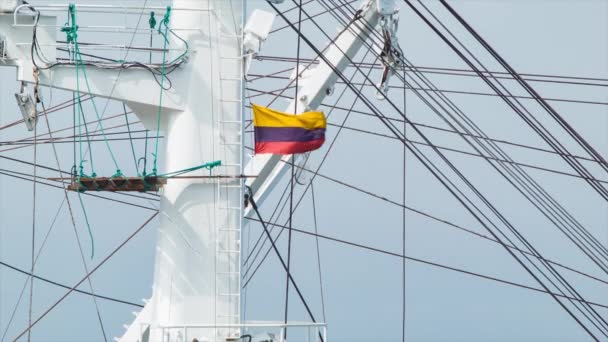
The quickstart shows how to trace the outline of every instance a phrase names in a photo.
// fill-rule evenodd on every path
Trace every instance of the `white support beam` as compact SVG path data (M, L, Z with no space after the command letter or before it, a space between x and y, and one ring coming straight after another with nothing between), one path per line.
M91 88L89 93L82 72L80 72L80 92L88 93L97 97L108 98L115 100L149 106L153 110L159 106L159 91L142 91L142 89L157 89L158 85L153 76L149 71L142 69L120 69L112 70L87 67L87 77ZM40 71L40 85L70 91L78 91L75 66L58 66L49 71ZM181 84L177 81L175 87L163 92L162 108L166 110L183 110L183 99L179 94L184 93L175 89ZM34 84L33 72L18 72L18 80ZM25 70L24 67L17 70Z
M333 69L343 72L368 38L369 32L361 25L352 25L349 29L343 31L327 49L323 54L329 64L319 57L312 65L318 64L305 72L300 83L300 88L298 92L299 98L294 100L284 112L298 114L308 110L315 110L331 92L338 78ZM286 156L263 154L259 154L252 158L245 168L245 174L258 176L248 180L246 184L252 188L256 202L261 203L265 197L285 171L288 164L292 159L291 155ZM370 27L375 27L379 22L381 15L378 11L376 0L367 0L363 6L363 12L360 21L368 23ZM299 101L296 113L295 109L296 105L295 101Z
M158 108L159 102L159 92L151 91L142 91L142 89L157 89L158 85L154 77L149 71L142 69L102 69L88 66L86 70L91 90L90 94L98 97L107 98ZM7 58L0 61L0 65L13 66L17 68L17 80L29 83L35 83L33 72L34 68L31 58L31 45L32 41L34 16L21 14L16 15L10 14L0 14L0 35L5 38ZM57 66L49 70L40 70L39 85L71 91L78 91L75 66ZM56 61L56 36L55 31L56 17L50 16L41 16L37 30L37 37L43 51L44 56L50 61ZM183 77L188 77L178 70L171 76L175 81L175 87L163 93L163 108L167 110L183 110L184 99L177 94L183 94L186 89L177 89L180 87L184 88L188 87L188 82L181 82ZM80 91L88 93L82 71L80 77Z

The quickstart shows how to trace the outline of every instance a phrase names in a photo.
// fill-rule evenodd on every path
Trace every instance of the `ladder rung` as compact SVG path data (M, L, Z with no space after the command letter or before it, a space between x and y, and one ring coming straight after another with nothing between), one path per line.
M216 274L227 275L238 275L241 273L239 272L216 272Z
M223 77L225 78L220 78L220 80L227 81L241 81L244 79L237 77Z
M243 101L240 99L220 99L220 102L238 103L240 103Z
M230 142L226 143L219 143L222 145L226 145L230 146L241 145L241 143L240 142L236 143L238 142Z
M217 315L217 317L226 318L238 318L236 317L240 318L240 314L237 314L233 315Z
M222 296L240 296L240 293L220 293L217 295Z
M231 124L242 124L242 121L234 120L223 120L221 121L220 122L220 123Z
M236 254L241 252L238 250L220 250L217 252L221 253L232 254Z

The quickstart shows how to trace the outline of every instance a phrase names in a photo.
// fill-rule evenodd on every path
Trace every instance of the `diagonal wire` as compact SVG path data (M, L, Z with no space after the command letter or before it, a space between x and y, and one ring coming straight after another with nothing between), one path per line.
M375 247L349 241L343 239L315 233L302 229L290 228L295 232L305 235L316 237L325 240L366 250L390 256L397 257L411 261L448 270L500 283L541 293L552 294L559 297L579 302L583 302L590 305L596 306L600 308L608 308L608 304L604 304L590 301L583 301L580 299L566 296L562 294L556 293L522 284L466 270L418 258L408 256ZM274 223L262 221L255 218L245 218L248 220L266 224L271 225ZM282 228L291 229L283 225Z
M322 167L334 146L343 128L338 128L338 129L328 148L318 166L317 169L318 171ZM298 207L304 197L310 186L314 180L315 176L313 176L303 192L296 205L294 211ZM341 126L344 126L350 116L350 112L347 112L344 117ZM346 92L348 88L344 88L342 92L336 101L336 105ZM252 252L248 255L247 260L251 257L257 245L257 242L252 249ZM251 268L251 264L247 270L243 273L243 277L246 277L249 272ZM355 99L352 104L350 108L353 109L358 101L359 100ZM367 50L362 60L365 60L370 52L370 50ZM256 259L264 244L263 244L258 251L254 260ZM246 287L247 283L253 278L250 275L249 279L243 287ZM269 249L265 254L264 259L265 259L270 251ZM259 268L261 264L260 264L255 268L254 273ZM353 80L356 74L351 75L351 80ZM328 113L328 118L331 113L333 110ZM261 234L259 239L258 237L258 243L262 236ZM278 234L280 235L282 231Z
M471 207L463 198L458 195L458 188L452 188L449 184L449 180L443 178L442 174L432 168L436 167L429 160L425 161L423 156L417 149L409 145L409 147L416 157L445 187L464 207L468 211L481 223L488 232L501 242L507 252L544 288L548 290L547 286L520 258L507 248L505 244L487 224L481 217L485 217L482 212L474 213L480 209L475 206ZM474 193L493 213L511 231L530 248L533 248L525 239L470 182L441 152L435 149L435 152L450 168ZM551 296L591 337L596 338L593 334L567 306L555 296ZM395 134L399 134L376 108L373 104L356 92L357 94L369 108L373 110L383 123ZM305 41L313 50L319 51L302 32L298 32L294 25L285 18L276 8L273 4L269 4L285 20L289 22L292 29L305 40ZM332 66L332 68L340 78L345 79L338 69ZM403 116L403 114L390 100L388 101L395 110ZM415 127L413 127L417 133L430 143L426 137ZM596 311L592 309L594 317L598 317ZM535 264L531 264L540 272L542 272ZM504 235L493 223L492 224L500 233ZM326 57L321 56L325 61L327 63ZM349 85L354 91L355 87ZM535 249L533 253L538 253ZM599 320L603 321L600 316ZM548 281L552 282L548 277Z
M45 317L55 308L77 288L91 276L102 266L118 252L132 239L148 225L158 214L158 212L156 212L151 216L139 227L130 235L117 247L98 264L73 286L61 297L30 324L18 335L13 340L17 340L23 336Z
M80 240L73 211L69 197L67 189L64 188L64 197L67 203L68 209L70 215L70 219L81 258L82 263L85 273L89 273L88 268L84 255L83 248ZM89 277L87 280L90 290L93 295L92 297L96 312L98 320L104 341L108 341L102 318L92 282L92 281ZM52 147L57 167L57 170L61 168L56 146L52 142ZM52 131L49 123L48 116L45 116L45 119L49 134L50 138L53 139ZM46 111L43 100L41 103L44 111ZM58 176L61 177L61 171Z

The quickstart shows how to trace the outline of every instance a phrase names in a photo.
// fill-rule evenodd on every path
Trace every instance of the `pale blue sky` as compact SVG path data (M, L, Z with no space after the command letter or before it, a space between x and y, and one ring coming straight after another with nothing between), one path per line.
M406 278L407 321L406 334L407 341L588 341L588 337L549 296L416 263L408 263ZM517 70L526 73L608 78L608 1L540 1L507 0L501 1L450 1L453 5ZM401 259L320 241L326 309L330 341L401 341ZM401 253L402 209L322 179L315 181L319 232L326 235ZM536 283L497 245L463 233L412 213L407 213L407 255L537 287ZM403 147L395 141L344 130L321 172L401 203ZM602 273L479 158L447 154L547 257L598 276ZM156 221L91 277L98 293L139 303L151 293ZM32 184L0 175L0 260L28 269L30 263ZM608 206L581 180L534 170L528 172L603 242L608 245ZM84 295L74 293L34 329L33 341L98 341L100 334L92 300ZM407 156L407 204L476 231L486 233L411 155ZM96 238L96 256L88 265L95 265L153 212L93 198L84 199ZM541 140L525 129L523 123L498 98L451 94L450 98L493 137L543 147ZM58 282L73 284L83 276L83 270L66 206L63 206L35 271ZM402 8L399 38L404 52L416 65L461 68L465 66L401 1L397 1ZM272 253L248 288L246 318L254 320L282 320L285 275ZM555 102L551 104L608 159L608 106ZM293 273L318 318L322 316L314 239L294 234ZM533 83L542 96L608 102L608 88L542 83ZM0 267L0 334L4 331L25 277ZM38 191L37 230L40 244L62 202L61 190L39 186ZM12 95L19 88L11 68L0 68L0 126L21 118ZM100 300L99 304L108 337L119 336L133 318L132 307ZM288 29L270 37L261 54L272 56L295 56L294 33ZM435 75L430 77L441 89L492 92L478 80ZM519 161L570 171L558 158L512 147L506 149ZM563 272L589 299L607 305L608 286ZM66 291L36 281L33 317L37 316ZM417 122L440 125L434 114L408 92L408 117ZM314 229L309 195L294 218L294 227L309 230ZM348 122L349 126L387 133L376 119L353 114ZM81 210L73 194L72 201L85 256L90 248ZM27 325L27 300L23 300L6 340ZM465 149L463 142L444 133L428 133L435 143ZM23 125L0 131L0 142L30 136ZM71 125L70 109L50 115L52 128L57 129ZM285 183L284 179L262 207L262 214L268 219ZM71 167L72 144L58 144L63 170ZM285 68L291 65L257 61L252 70L260 73ZM111 170L110 160L99 143L93 148L101 169ZM308 318L294 294L289 317L296 321ZM39 148L39 160L43 165L56 166L49 145ZM321 48L328 40L307 24L303 31ZM31 173L31 167L0 159L0 168ZM0 155L32 160L32 148L0 153ZM254 84L259 89L278 89L285 85L285 80L269 80ZM118 144L123 150L119 157L121 164L132 165L128 144ZM71 95L55 90L51 105L67 100ZM336 33L335 22L319 21L331 36ZM339 105L349 107L355 97L347 93ZM246 228L255 238L262 230L257 224ZM263 1L250 1L249 8L268 8ZM341 122L344 112L335 112L329 122ZM426 0L430 7L442 13L440 4ZM120 105L111 105L108 114L120 113ZM314 154L312 165L316 166L323 151ZM311 57L310 49L303 47L303 56ZM124 118L116 118L111 124L124 124ZM469 38L464 43L478 51ZM51 101L49 92L44 89L45 100ZM288 102L277 101L277 110ZM336 131L330 127L328 134L331 139ZM136 200L149 207L157 204ZM288 0L280 8L292 6ZM325 103L335 102L335 95ZM283 24L278 18L275 28ZM447 24L458 27L451 19Z

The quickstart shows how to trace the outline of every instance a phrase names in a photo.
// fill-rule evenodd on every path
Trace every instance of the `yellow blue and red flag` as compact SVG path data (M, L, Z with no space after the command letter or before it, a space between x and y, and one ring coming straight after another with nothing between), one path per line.
M315 150L321 147L325 141L326 119L322 112L307 112L297 115L287 114L257 105L253 104L253 120L255 132L255 152L261 154L282 154L280 155L303 153Z

